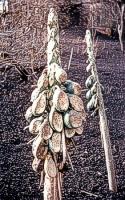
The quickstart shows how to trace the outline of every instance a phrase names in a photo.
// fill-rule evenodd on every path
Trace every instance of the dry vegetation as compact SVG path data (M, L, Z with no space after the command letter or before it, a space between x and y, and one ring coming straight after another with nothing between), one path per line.
M59 13L61 6L63 2L61 1L50 1L50 3L46 0L35 0L37 1L29 0L24 0L20 1L16 0L10 0L9 3L9 13L0 16L0 27L1 31L0 36L0 49L1 55L0 60L1 68L10 67L14 66L19 72L19 68L25 69L24 74L27 71L32 72L36 69L42 68L45 66L46 58L46 44L47 36L46 38L47 20L48 12L49 8L53 6ZM65 17L60 15L60 18L66 19ZM64 3L68 6L68 1ZM68 22L65 22L65 26L66 24ZM63 3L63 7L65 7L64 5Z
M46 61L46 33L47 23L46 25L47 19L48 11L50 7L54 7L59 15L59 20L60 28L66 28L72 25L80 25L85 29L87 26L92 27L105 26L109 28L110 27L114 26L115 29L114 23L115 25L118 18L116 15L116 11L117 9L113 2L107 3L109 4L104 3L103 8L100 7L101 3L96 3L90 4L90 1L86 1L85 2L74 6L73 1L63 0L58 0L60 1L55 0L51 1L45 0L35 0L37 1L29 0L10 0L9 3L9 13L0 16L0 30L1 28L0 37L0 50L1 54L0 61L0 68L11 67L15 67L22 75L28 74L31 75L37 69L44 68ZM108 9L112 7L112 11L110 13ZM99 17L101 13L102 14L100 19L98 21L98 15ZM92 15L94 20L95 21L90 20ZM109 29L108 30L107 34L110 34ZM89 20L92 23L88 23ZM21 72L21 71L25 73L23 74Z

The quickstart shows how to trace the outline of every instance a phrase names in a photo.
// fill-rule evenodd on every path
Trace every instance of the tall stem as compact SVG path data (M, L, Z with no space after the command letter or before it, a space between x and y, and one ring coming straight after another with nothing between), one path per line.
M48 17L48 24L47 28L48 32L48 38L47 55L47 63L48 69L49 83L51 87L54 84L55 78L54 74L57 67L61 67L60 53L59 48L59 31L58 18L57 14L53 8L51 8ZM55 178L53 178L49 177L46 173L45 175L44 186L44 200L59 200L61 199L60 190L60 183L58 180L59 172Z
M47 61L49 77L50 81L50 85L53 85L54 81L54 74L56 67L61 67L60 51L59 48L59 29L58 20L58 16L56 12L53 8L51 8L48 16L48 24L47 28L48 32L48 39L47 56Z
M99 104L99 111L100 125L100 129L103 141L104 150L105 154L106 164L108 175L109 189L112 191L116 192L117 190L117 185L116 181L114 165L113 160L111 145L110 140L109 131L106 114L104 105L103 96L101 90L101 86L99 80L97 69L94 56L94 52L92 40L90 31L88 30L86 31L86 35L87 51L90 64L91 62L92 68L92 72L97 82L97 93Z

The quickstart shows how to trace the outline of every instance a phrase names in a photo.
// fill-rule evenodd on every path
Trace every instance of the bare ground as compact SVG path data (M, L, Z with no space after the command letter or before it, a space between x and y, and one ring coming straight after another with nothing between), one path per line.
M70 153L74 167L74 172L70 169L64 173L64 179L63 200L92 200L96 199L109 200L125 200L125 118L125 57L120 50L120 46L118 41L100 38L98 42L97 65L100 80L105 89L104 98L105 105L109 124L111 141L112 145L114 159L118 186L118 192L115 194L109 191L108 186L107 175L104 156L104 152L101 143L101 139L98 124L98 118L92 118L88 115L87 123L85 127L83 135L75 138L77 151L72 147L70 149ZM30 104L30 96L33 89L32 85L36 83L36 80L31 76L27 82L22 81L17 71L13 68L5 72L1 72L1 89L0 102L1 106L0 115L1 120L0 137L0 170L1 174L0 179L0 200L43 200L43 188L39 189L39 176L33 172L31 165L33 158L31 151L31 146L26 144L32 137L29 132L22 129L27 125L24 116L26 110ZM70 30L63 30L61 33L61 50L63 67L67 70L67 67L70 55L71 48L73 47L74 49L73 57L68 75L72 80L77 81L82 84L83 90L82 97L86 106L84 86L85 81L88 75L85 69L87 56L82 52L85 50L84 39L84 34L82 30L78 32L78 27ZM84 191L97 195L97 197L84 193ZM38 76L41 74L38 71Z

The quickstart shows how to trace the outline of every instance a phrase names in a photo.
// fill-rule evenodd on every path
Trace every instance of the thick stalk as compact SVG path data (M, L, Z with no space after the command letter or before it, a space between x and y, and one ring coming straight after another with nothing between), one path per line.
M103 141L104 150L105 154L106 164L108 175L109 189L112 191L116 192L117 190L117 185L116 181L114 165L111 146L110 140L109 131L106 114L104 105L103 96L101 90L101 86L99 81L98 72L97 74L97 69L94 56L94 52L92 40L90 31L88 29L86 32L86 39L87 47L88 59L92 67L92 72L95 77L95 78L97 82L97 95L99 103L99 111L100 125L100 129Z
M57 14L53 8L51 8L48 17L48 24L47 28L48 32L48 39L47 56L47 65L48 67L49 83L51 87L54 84L55 80L55 70L60 67L61 67L60 53L59 50L59 31L58 18ZM59 200L61 199L60 195L60 191L59 191L61 187L60 182L58 179L59 174L57 171L57 176L54 178L49 177L46 173L45 175L44 186L44 200Z
M58 177L53 178L49 177L46 173L44 181L44 200L61 200L59 199L58 184Z
M56 12L53 8L51 8L48 16L48 24L47 28L48 32L48 39L47 56L47 62L49 78L50 85L53 85L54 81L54 73L57 67L61 67L61 63L59 47L59 29L58 20L58 16Z

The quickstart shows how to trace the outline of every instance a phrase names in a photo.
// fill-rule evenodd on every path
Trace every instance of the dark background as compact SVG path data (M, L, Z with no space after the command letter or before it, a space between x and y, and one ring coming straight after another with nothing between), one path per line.
M78 200L93 199L97 199L93 196L84 194L83 190L97 195L99 199L123 200L125 197L125 147L125 136L124 132L125 128L125 103L124 99L125 95L125 65L124 67L125 58L120 50L120 46L118 41L100 39L98 43L97 66L100 80L104 87L105 88L104 99L108 120L115 165L118 188L118 193L114 194L108 190L108 182L103 149L101 145L100 131L98 125L98 117L94 119L89 116L83 135L75 138L76 142L77 152L72 146L70 149L70 153L75 170L73 173L70 168L64 175L64 182L63 197L67 200L80 199ZM38 190L39 182L39 176L33 172L31 165L33 158L31 151L31 146L26 144L32 137L29 132L22 129L27 125L24 116L26 110L30 104L30 94L33 89L31 85L36 83L31 76L28 81L23 83L18 73L13 69L1 74L1 96L0 94L1 102L1 112L0 110L1 118L0 151L0 170L1 174L0 181L0 199L3 200L7 199L10 200L18 199L22 200L29 199L33 199L37 200L42 199L42 189ZM87 56L82 54L84 48L83 41L83 33L74 29L61 32L62 63L67 71L67 65L70 55L71 47L74 47L74 52L70 69L68 75L71 79L80 82L84 90L85 88L84 83L88 75L85 70L86 66L86 60ZM86 107L85 93L83 90L82 97ZM63 47L65 47L65 51L63 51Z

